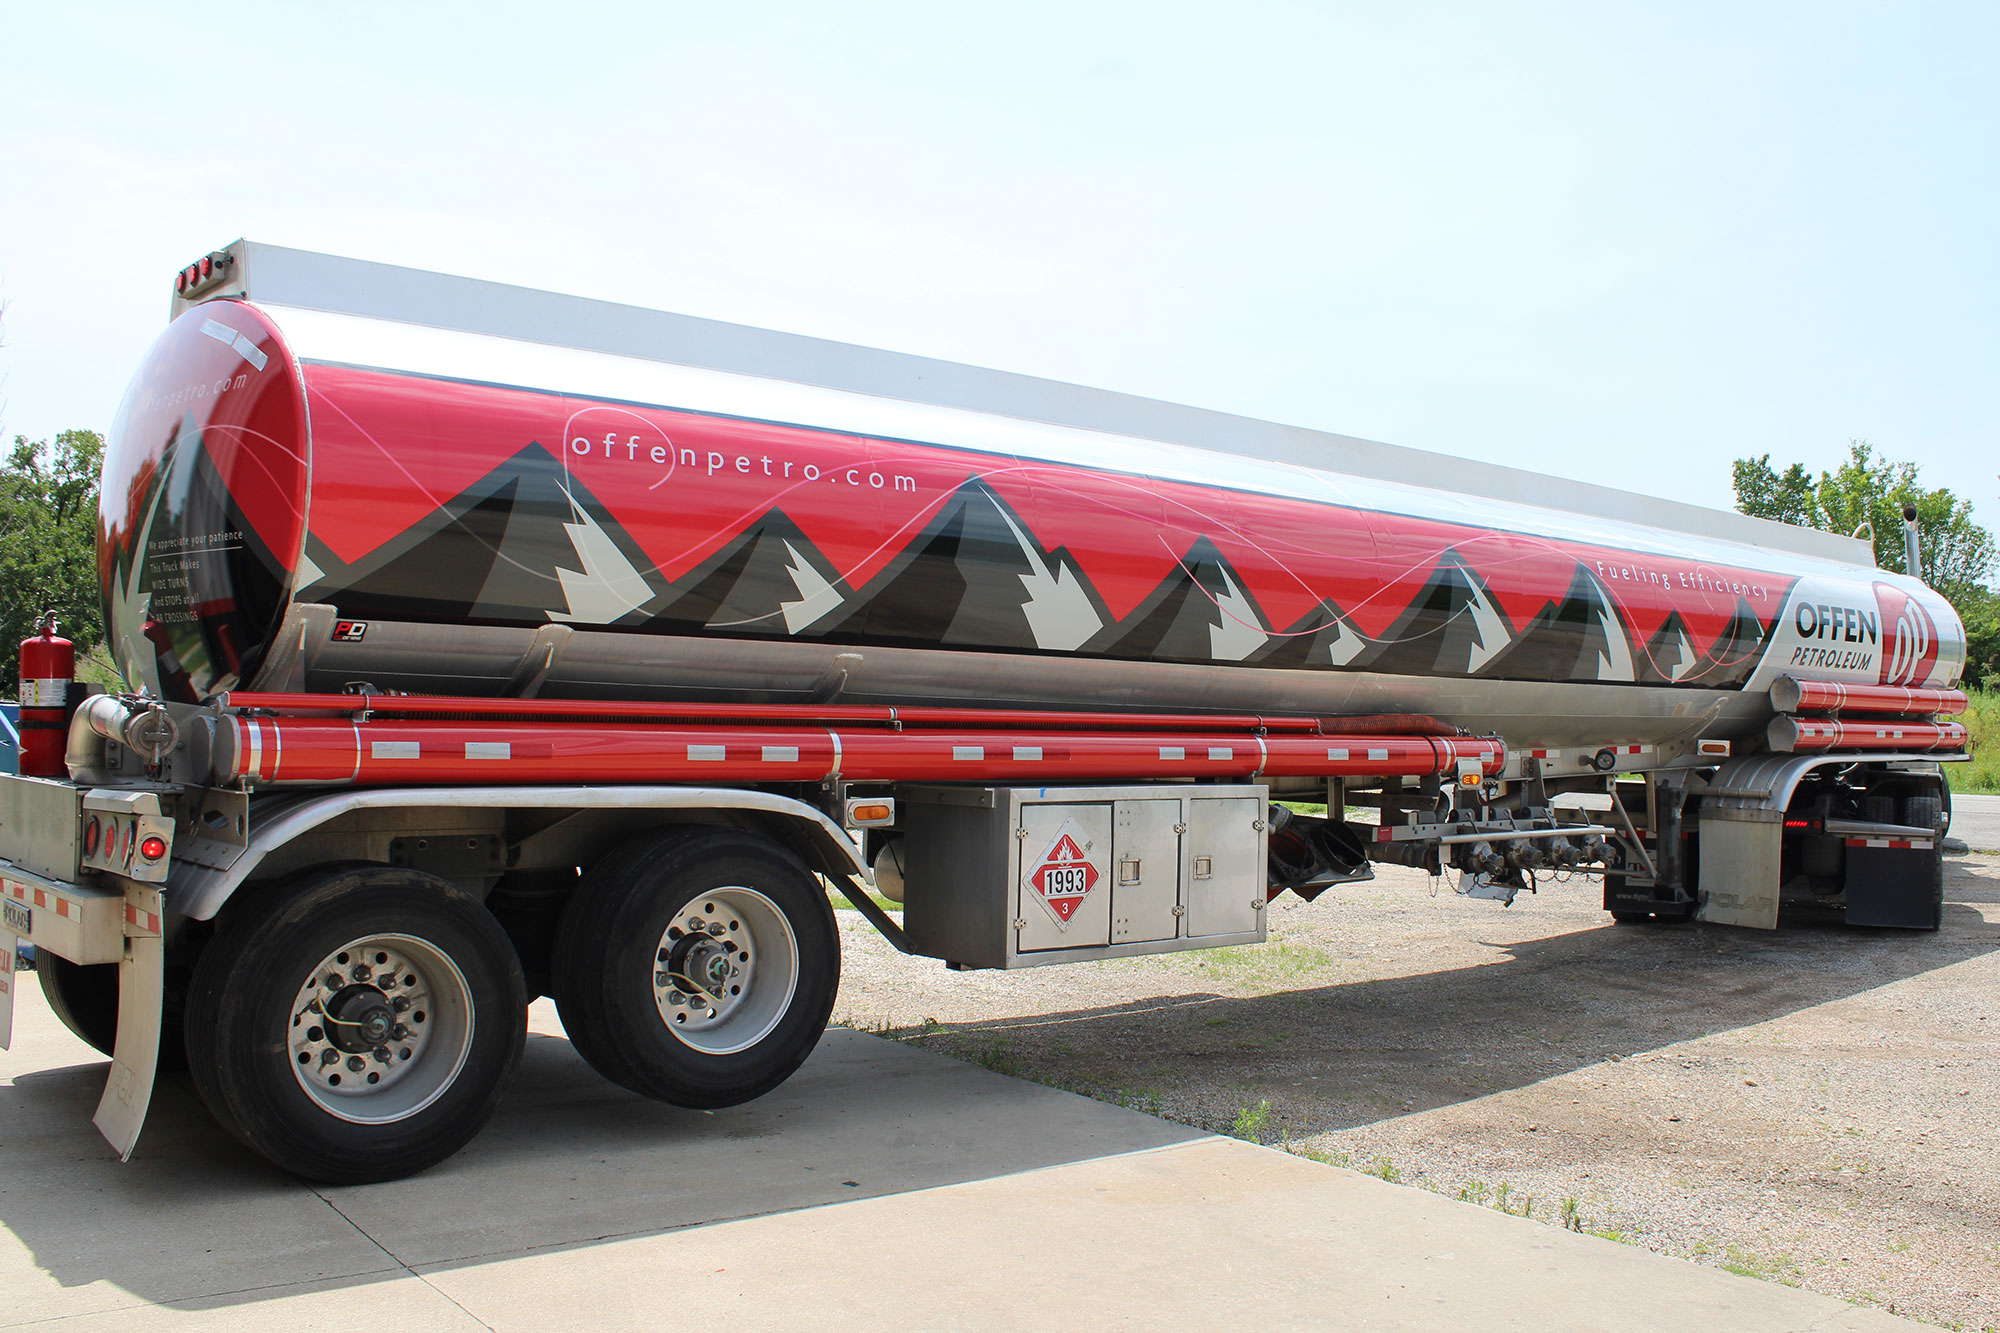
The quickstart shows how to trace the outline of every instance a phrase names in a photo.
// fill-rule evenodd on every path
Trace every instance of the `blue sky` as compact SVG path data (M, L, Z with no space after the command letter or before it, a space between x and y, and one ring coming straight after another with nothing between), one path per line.
M944 5L542 6L360 3L337 7L9 6L0 22L0 433L107 426L126 379L163 321L174 270L237 235L649 305L1098 385L1728 507L1730 459L1755 453L1831 467L1856 435L1975 501L1981 522L2000 527L2000 151L2000 5Z

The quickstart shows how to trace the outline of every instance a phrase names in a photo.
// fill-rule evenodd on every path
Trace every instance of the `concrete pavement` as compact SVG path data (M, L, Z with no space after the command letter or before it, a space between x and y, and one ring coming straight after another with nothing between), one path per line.
M1954 794L1952 804L1952 818L1949 835L1965 842L1975 851L2000 852L2000 795Z
M165 1084L133 1162L120 1166L89 1124L106 1065L59 1027L27 976L12 1051L0 1055L0 1328L33 1323L53 1330L189 1328L601 1330L688 1324L736 1329L1067 1329L1121 1326L1272 1328L1886 1330L1915 1326L1832 1299L1716 1271L1178 1126L862 1034L834 1029L798 1077L753 1106L707 1116L652 1104L602 1082L572 1054L546 1001L536 1006L525 1064L498 1118L466 1152L415 1180L314 1191L264 1166L213 1126L180 1080Z

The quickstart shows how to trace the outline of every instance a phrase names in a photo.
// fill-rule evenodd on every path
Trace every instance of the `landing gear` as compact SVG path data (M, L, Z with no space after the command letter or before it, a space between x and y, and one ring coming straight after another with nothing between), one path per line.
M459 1150L489 1118L524 1045L526 1003L519 964L505 934L478 901L448 882L417 871L383 866L350 866L310 874L294 884L247 891L202 953L188 997L185 1026L190 1072L200 1097L221 1124L244 1143L288 1171L317 1182L358 1183L396 1178L425 1169Z
M613 852L585 879L566 909L554 950L553 994L577 1052L608 1079L638 1093L678 1105L707 1109L739 1104L768 1092L791 1074L815 1048L831 1011L839 975L838 933L824 889L794 855L766 839L733 830L695 830L648 836Z

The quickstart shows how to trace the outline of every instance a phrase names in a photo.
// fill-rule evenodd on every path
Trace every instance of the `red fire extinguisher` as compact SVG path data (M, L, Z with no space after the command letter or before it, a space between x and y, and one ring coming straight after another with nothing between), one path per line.
M45 614L38 623L36 635L20 643L19 671L20 735L19 772L26 776L66 778L66 705L74 689L75 653L73 642L58 636L54 613Z

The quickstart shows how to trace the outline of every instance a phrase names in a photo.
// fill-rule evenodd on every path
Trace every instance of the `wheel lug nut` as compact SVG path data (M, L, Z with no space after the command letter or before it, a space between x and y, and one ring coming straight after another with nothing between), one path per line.
M354 1056L350 1056L347 1061L347 1066L350 1071L358 1072L363 1069L365 1063L359 1055Z
M393 1028L390 1035L393 1039L402 1040L408 1037L409 1033L408 1029L402 1024L398 1023ZM382 1058L387 1058L385 1053Z
M387 1046L378 1047L372 1054L374 1058L377 1062L386 1064L390 1061L391 1053Z
M395 1012L400 1013L404 1012L410 1008L411 1000L406 997L396 997L392 1002L392 1007Z
M337 1050L329 1048L322 1052L320 1058L320 1062L322 1066L334 1064L338 1062L339 1058L339 1054Z
M669 985L671 981L671 975L666 972L656 973L655 984L663 987Z
M351 970L350 974L353 980L358 983L368 981L372 976L372 970L365 964L356 964Z

